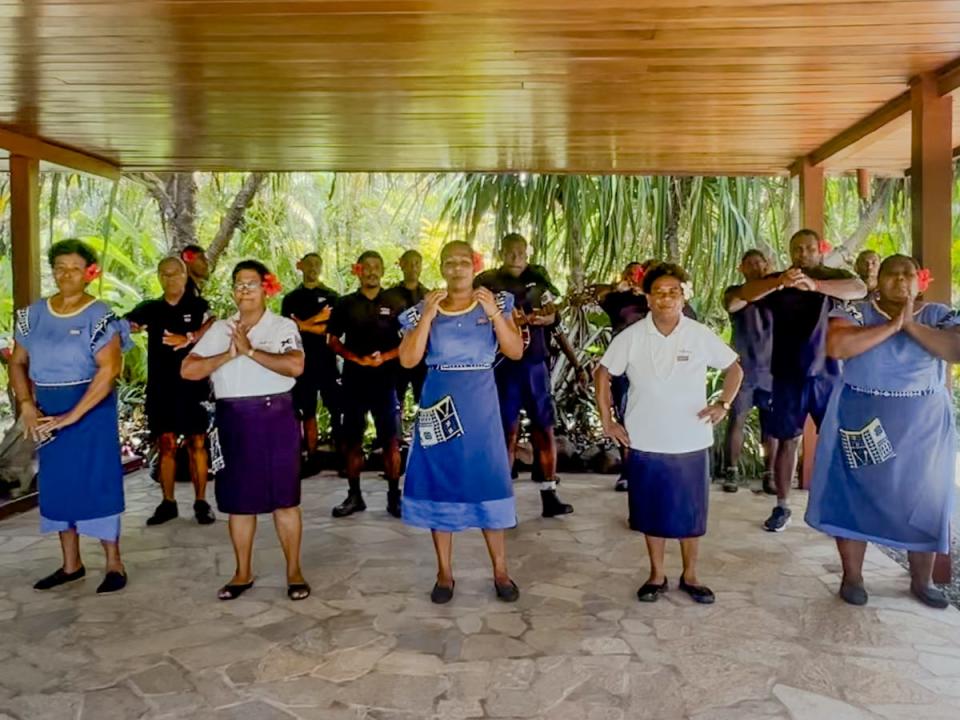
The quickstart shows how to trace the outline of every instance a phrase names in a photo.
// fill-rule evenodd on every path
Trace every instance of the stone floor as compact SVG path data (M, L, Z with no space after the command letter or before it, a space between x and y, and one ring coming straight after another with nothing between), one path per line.
M703 546L702 578L718 592L717 605L702 608L674 589L657 604L636 603L634 592L645 576L643 540L625 528L625 497L611 492L611 478L568 476L561 489L579 511L561 521L538 518L536 487L524 480L517 485L521 525L509 538L513 573L523 592L515 606L495 601L480 534L464 534L456 546L457 596L451 605L436 608L427 599L435 571L429 534L408 529L384 513L383 483L367 478L370 512L334 522L328 510L341 496L342 482L326 475L304 482L304 561L315 594L304 603L287 602L279 550L269 523L260 528L257 587L235 602L217 602L214 591L232 573L233 559L223 522L203 529L185 518L148 530L142 524L156 500L156 487L142 474L130 478L123 548L131 583L123 594L95 597L103 560L95 544L84 544L90 576L75 586L43 594L31 590L33 580L58 566L56 540L37 537L35 513L0 522L0 720L183 718L223 720L486 718L743 720L955 719L960 717L960 611L929 611L906 596L907 577L901 568L873 548L868 555L869 607L851 609L836 598L837 562L831 542L798 523L782 535L765 534L758 528L769 507L765 497L714 493L710 532ZM671 582L677 580L678 551L670 547Z

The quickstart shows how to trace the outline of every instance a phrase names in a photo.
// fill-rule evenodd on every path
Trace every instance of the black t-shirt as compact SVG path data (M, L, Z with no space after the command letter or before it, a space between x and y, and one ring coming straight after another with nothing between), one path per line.
M339 338L348 350L360 356L392 350L398 347L400 342L400 328L397 316L405 309L402 298L398 293L382 289L372 301L358 290L339 299L334 308L328 327L329 334Z
M423 300L430 290L420 283L415 290L410 290L402 283L388 290L392 294L397 294L401 299L404 306L404 310L415 306Z
M551 282L548 272L541 266L530 265L516 278L500 268L486 271L477 276L474 281L474 287L484 286L493 292L510 292L514 297L516 307L525 313L531 313L559 300L559 292ZM529 342L524 352L523 361L540 362L546 360L548 356L547 334L551 327L527 325L524 330L529 332Z
M185 335L199 330L203 324L208 310L208 302L201 297L185 292L177 304L172 305L162 298L143 301L125 316L130 322L146 327L148 338L148 369L147 392L157 400L167 391L187 392L199 399L205 399L209 393L208 380L190 381L182 379L180 372L182 362L192 347L176 350L163 344L164 331L174 334Z
M290 318L294 316L301 320L306 320L314 316L328 307L333 308L339 299L338 293L322 284L312 288L307 288L302 284L283 297L281 308L281 315ZM301 333L305 355L306 372L335 372L336 356L328 346L326 336L305 332Z
M601 307L609 317L614 337L623 330L646 316L649 310L646 296L641 293L626 290L608 292L600 302Z
M773 342L771 362L771 370L774 377L799 380L808 377L820 375L835 375L839 373L839 363L826 356L826 337L829 313L834 303L832 298L817 292L787 288L770 293L757 303L770 310L773 318ZM854 278L853 274L845 270L821 266L803 271L807 276L816 280L831 280ZM772 273L767 277L777 277L783 273Z
M749 304L737 312L729 313L732 329L732 344L740 358L740 362L745 374L746 381L755 386L767 390L771 388L770 378L771 372L770 367L773 348L773 316L770 308L765 303L749 303ZM739 290L743 285L729 286L725 291L724 296Z

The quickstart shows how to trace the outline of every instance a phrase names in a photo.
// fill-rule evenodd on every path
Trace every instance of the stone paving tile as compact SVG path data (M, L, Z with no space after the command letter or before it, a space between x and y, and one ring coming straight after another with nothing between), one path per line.
M269 522L262 523L256 545L257 585L241 599L226 604L215 599L216 588L232 573L233 557L223 521L203 528L190 521L188 488L178 487L184 506L181 518L156 529L143 526L158 497L155 485L142 474L130 478L123 542L131 585L116 597L95 597L103 562L97 544L83 540L88 580L47 593L33 592L31 582L56 567L57 541L38 535L35 512L0 522L0 720L103 720L137 718L156 720L455 720L474 718L549 718L553 720L915 720L960 718L960 611L935 612L911 600L904 571L873 547L867 552L866 577L871 599L867 608L850 608L836 598L839 567L832 542L799 523L779 536L763 533L758 526L769 510L765 497L713 493L710 531L701 548L701 576L718 594L715 606L699 607L675 589L680 557L674 543L667 552L672 590L656 604L638 604L633 593L647 575L643 539L625 528L625 500L604 476L565 477L562 494L578 507L575 515L555 521L539 518L537 487L524 480L516 484L521 524L507 536L511 570L522 590L520 602L506 606L495 600L485 548L479 533L466 533L456 540L457 593L453 602L440 608L428 602L435 571L430 534L406 527L386 515L383 481L365 478L371 511L339 522L329 518L329 508L342 499L342 481L326 474L304 482L304 567L315 594L304 603L287 601L281 554ZM803 494L797 495L795 514L802 515Z

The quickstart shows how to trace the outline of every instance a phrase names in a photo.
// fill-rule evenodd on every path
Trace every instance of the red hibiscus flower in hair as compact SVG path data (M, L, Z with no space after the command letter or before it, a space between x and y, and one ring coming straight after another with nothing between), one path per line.
M633 283L639 285L642 281L645 275L645 270L642 265L636 265L633 269L631 273L631 279Z
M351 268L351 273L355 276L359 278L361 277L363 271L363 267L361 263L354 263Z
M181 253L181 257L184 262L189 265L195 261L199 254L198 251L191 249L185 250Z
M264 292L267 297L271 297L277 294L281 291L282 287L277 277L271 273L267 273L264 277L262 284Z
M922 268L917 271L917 283L919 292L923 293L927 291L933 279L930 269L926 268Z
M473 270L474 274L478 274L483 270L484 266L484 259L482 254L478 252L474 251L472 254L472 262Z
M824 239L820 240L818 248L820 253L825 255L830 253L833 249L831 244Z
M87 266L85 270L84 278L87 283L91 282L100 276L101 270L97 263L92 263Z

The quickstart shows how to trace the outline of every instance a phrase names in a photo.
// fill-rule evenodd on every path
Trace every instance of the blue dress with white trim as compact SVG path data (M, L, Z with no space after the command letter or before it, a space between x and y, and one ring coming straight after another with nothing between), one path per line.
M120 516L124 509L123 477L118 429L116 392L112 392L74 424L61 429L38 450L39 472L38 482L41 529L47 532L71 529L104 540L116 540L119 534ZM16 312L15 339L29 354L29 376L33 382L39 411L46 416L62 415L70 411L81 399L97 371L96 356L115 336L120 335L122 349L130 348L129 327L101 301L93 301L75 313L57 314L45 298Z
M492 324L481 306L476 303L464 312L453 314L439 312L432 323L425 358L427 369L413 441L407 464L402 507L403 519L409 525L442 531L458 531L470 528L503 529L516 526L516 511L507 452L500 420L498 398L493 369L498 347ZM399 316L403 333L419 324L423 307L422 302ZM496 301L506 315L513 310L513 297L507 293L499 293Z
M952 403L945 381L946 363L934 356L902 331L864 353L844 361L841 382L831 396L820 433L806 519L808 524L834 537L867 541L918 552L949 552L950 535L949 526L954 501L956 444ZM833 310L830 317L842 317L862 327L881 325L890 319L870 300L847 303ZM960 317L946 305L927 303L916 312L914 322L942 330L960 325Z

